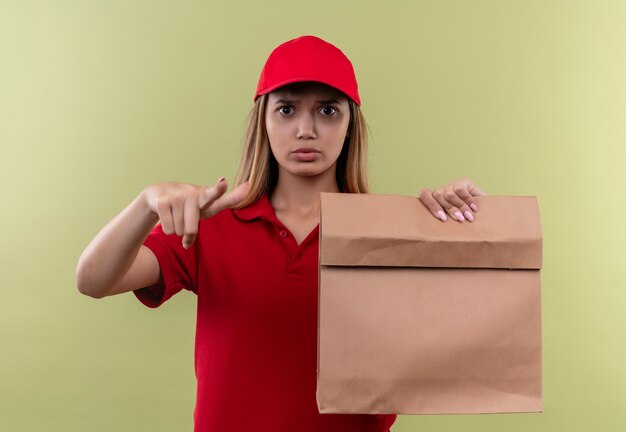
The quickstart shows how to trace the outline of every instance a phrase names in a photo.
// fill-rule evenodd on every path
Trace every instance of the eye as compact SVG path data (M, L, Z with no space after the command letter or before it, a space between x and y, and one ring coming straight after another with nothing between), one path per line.
M331 116L337 112L337 110L335 107L328 105L324 105L321 110L324 114L325 115L330 117Z
M291 112L288 112L286 113L281 110L286 109L290 110L292 109L291 106L282 106L280 107L276 110L282 114L284 114L286 115L290 113Z

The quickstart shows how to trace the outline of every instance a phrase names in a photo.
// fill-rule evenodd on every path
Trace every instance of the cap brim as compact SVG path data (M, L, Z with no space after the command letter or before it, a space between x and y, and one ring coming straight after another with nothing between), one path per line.
M274 85L263 90L255 95L254 102L261 95L267 94L283 86L294 83L307 81L310 82L316 82L324 84L332 88L341 92L348 99L352 100L360 106L360 100L355 100L346 93L341 89L326 81L318 78L305 77L303 78L291 78L287 80L282 81Z

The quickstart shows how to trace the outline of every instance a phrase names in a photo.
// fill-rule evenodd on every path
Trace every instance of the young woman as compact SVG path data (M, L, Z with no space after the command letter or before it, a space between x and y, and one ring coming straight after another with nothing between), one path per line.
M367 175L367 135L353 65L338 48L315 36L304 36L282 43L269 56L261 74L248 124L247 134L234 189L228 193L224 177L210 187L178 183L158 183L147 187L118 215L99 232L79 258L76 282L81 293L98 298L130 291L147 307L157 307L184 288L198 295L195 359L197 398L194 416L196 431L389 431L396 415L318 414L316 399L318 246L320 192L369 193ZM467 177L433 191L423 188L419 196L434 216L446 221L445 211L460 223L478 210L472 197L483 194Z

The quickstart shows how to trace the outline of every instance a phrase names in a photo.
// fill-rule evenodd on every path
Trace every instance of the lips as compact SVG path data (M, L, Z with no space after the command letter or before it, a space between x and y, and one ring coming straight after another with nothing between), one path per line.
M295 153L319 153L319 151L313 148L299 148L293 151Z

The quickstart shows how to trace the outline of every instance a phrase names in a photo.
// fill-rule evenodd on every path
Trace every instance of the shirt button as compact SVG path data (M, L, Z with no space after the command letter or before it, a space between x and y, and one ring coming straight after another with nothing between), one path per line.
M287 262L290 262L293 257L293 253L291 253L288 255Z
M280 231L280 236L283 238L287 237L287 232L283 230L284 231Z

